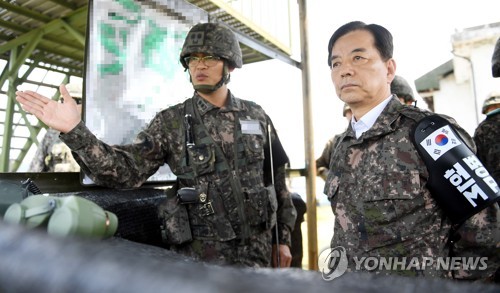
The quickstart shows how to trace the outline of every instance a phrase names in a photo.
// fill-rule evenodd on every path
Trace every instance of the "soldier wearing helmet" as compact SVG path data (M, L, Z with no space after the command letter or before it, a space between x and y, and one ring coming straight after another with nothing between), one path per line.
M74 159L68 146L59 139L60 132L54 129L49 128L39 145L33 159L30 164L28 171L31 172L79 172L80 168L78 164ZM82 88L81 84L74 83L70 83L66 85L69 93L78 104L78 109L81 114ZM58 101L63 102L62 94Z
M140 132L132 144L111 146L97 139L74 112L75 104L62 85L65 104L54 103L47 98L32 92L17 92L17 98L24 108L52 127L62 132L61 138L73 151L84 172L97 184L115 188L131 188L138 187L161 166L166 163L177 177L176 184L167 191L166 198L158 207L163 240L171 249L204 261L243 266L266 267L271 265L290 266L290 235L296 220L296 212L285 182L285 167L288 159L270 119L264 110L256 103L235 97L227 87L232 70L242 67L242 54L235 34L225 25L218 23L204 23L193 26L188 33L180 54L180 62L189 73L194 92L192 97L157 114L146 129ZM274 233L274 226L278 227L278 233ZM54 113L49 118L45 113Z
M473 137L477 147L477 155L486 168L497 182L500 182L500 91L493 91L488 95L483 104L482 113L486 115L486 119L480 123L476 129Z
M232 31L223 25L215 23L197 24L190 30L185 40L180 56L180 62L186 70L195 69L200 62L205 65L214 63L218 60L223 60L223 70L221 79L215 84L210 84L198 83L195 75L194 80L190 70L191 81L195 90L204 93L210 93L215 91L223 85L230 81L230 73L236 68L241 68L243 64L242 61L242 55L239 44Z
M500 91L492 91L485 100L483 104L482 111L483 114L487 115L491 112L499 108L500 108Z
M396 75L391 83L391 93L397 95L402 104L411 105L415 100L413 93L413 91L409 84L403 77Z

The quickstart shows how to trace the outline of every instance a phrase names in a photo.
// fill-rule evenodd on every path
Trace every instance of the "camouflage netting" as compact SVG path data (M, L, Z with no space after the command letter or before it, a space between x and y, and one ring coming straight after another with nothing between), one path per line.
M115 214L118 219L118 230L114 236L142 243L161 246L161 238L160 225L158 221L157 210L158 203L165 198L165 193L164 189L144 188L131 190L122 190L108 189L71 193L49 194L52 196L61 196L76 195L92 201L102 208Z
M158 203L166 198L165 189L161 188L144 188L129 190L120 190L104 188L98 189L90 189L85 191L58 193L47 193L49 195L53 197L65 197L73 195L90 200L102 208L115 214L118 219L118 228L115 236L142 243L160 246L165 246L161 240L160 225L157 212ZM8 180L0 180L0 219L10 204L22 201L23 197L33 193L46 193L46 187L38 188L38 185L31 181L38 192L31 191L27 192L20 181L6 179ZM47 180L40 180L43 184Z

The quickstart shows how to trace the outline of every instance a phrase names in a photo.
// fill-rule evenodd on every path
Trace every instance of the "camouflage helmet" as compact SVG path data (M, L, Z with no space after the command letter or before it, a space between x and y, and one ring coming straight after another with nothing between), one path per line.
M413 96L413 91L409 84L403 77L396 75L390 85L391 91L392 94L396 94L399 98L403 98L405 102L411 102L415 101L414 94Z
M242 53L237 38L230 28L220 23L200 23L193 26L187 35L180 54L180 61L184 68L188 68L184 58L194 53L201 53L218 56L228 61L230 67L241 68L243 64L242 59Z
M487 110L489 106L497 104L500 104L500 91L494 91L489 94L487 99L485 100L483 104L482 111L483 114L487 114Z
M496 78L496 77L500 77L500 38L499 38L496 43L493 54L492 59L492 76Z

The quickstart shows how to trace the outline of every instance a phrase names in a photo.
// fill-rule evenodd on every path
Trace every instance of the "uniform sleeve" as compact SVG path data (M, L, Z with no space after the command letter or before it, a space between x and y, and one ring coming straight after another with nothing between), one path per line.
M75 159L79 164L84 172L97 184L108 187L121 189L138 187L148 179L160 166L164 164L166 155L165 141L162 141L162 133L163 125L161 115L157 115L150 124L147 129L139 133L132 144L120 146L110 146L96 138L82 122L70 132L61 135L61 140L67 144L76 155Z
M329 139L324 148L321 155L316 161L316 168L318 169L322 167L325 168L329 168L329 164L330 160L332 146L334 143L334 139L335 141L337 136L333 137L334 138Z
M291 196L286 184L286 177L285 168L289 160L269 117L266 117L271 126L272 152L273 165L274 185L276 192L278 204L277 219L279 243L291 246L291 232L295 224L297 213L293 204ZM270 165L271 167L269 144L267 143L265 147L264 174L264 180L266 185L271 184L272 180L271 178Z
M278 234L280 244L285 244L291 247L291 233L295 225L297 214L296 210L293 204L292 197L286 185L285 164L276 170L275 177L275 187L277 196L278 204L277 216Z
M264 147L265 158L264 163L264 172L269 174L270 170L271 161L270 150L272 148L272 152L273 168L275 169L278 167L285 165L289 163L289 159L283 147L270 118L267 116L267 121L271 126L271 137L272 141L271 144L271 148L269 146L267 128L266 131L266 143Z
M483 162L485 161L484 152L483 134L482 132L481 125L478 125L480 126L476 128L475 131L473 138L474 141L476 145L477 151L477 157Z
M465 266L454 275L455 279L491 282L495 281L499 282L500 266L500 216L499 205L495 203L467 220L458 230L457 240L453 248L454 255L472 263L477 261L479 266L466 269ZM497 280L495 280L495 272Z
M500 265L500 212L498 204L493 204L465 221L463 225L458 230L456 236L456 240L453 247L453 254L468 261L479 261L479 267L471 266L468 270L466 266L462 266L454 275L455 279L491 281ZM456 121L450 118L451 122L472 151L476 154L476 146L473 140L467 132L456 123Z

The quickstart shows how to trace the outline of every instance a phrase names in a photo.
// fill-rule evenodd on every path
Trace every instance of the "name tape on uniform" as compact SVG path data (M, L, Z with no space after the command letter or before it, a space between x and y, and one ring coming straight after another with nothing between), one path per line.
M258 120L240 120L241 128L243 134L252 134L261 135L263 134L261 128L260 129L260 124Z

